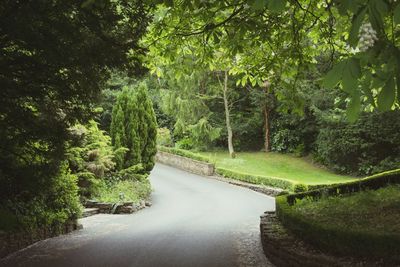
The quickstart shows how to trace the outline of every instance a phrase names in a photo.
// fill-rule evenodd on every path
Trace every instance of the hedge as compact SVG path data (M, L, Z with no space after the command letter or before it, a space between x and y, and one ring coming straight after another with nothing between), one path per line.
M367 257L386 258L390 258L393 260L400 261L400 236L391 234L378 234L373 232L359 231L355 231L349 228L330 226L310 220L302 216L299 216L287 202L285 196L278 196L276 199L276 210L278 218L285 227L297 236L308 243L324 251L345 256Z
M292 181L279 178L263 176L247 174L245 173L241 173L222 168L216 168L216 173L225 177L226 177L238 180L255 184L261 184L273 187L276 187L281 188L285 190L293 191L296 184Z
M356 192L366 190L375 190L380 188L389 184L400 184L400 169L385 172L364 178L360 179L356 181L336 184L326 186L316 185L311 185L307 187L312 190L311 191L310 191L287 195L286 199L289 205L292 205L296 203L296 200L300 200L304 198L311 198L315 200L319 199L323 196L334 196ZM318 188L313 191L313 188Z
M323 250L342 255L349 255L363 257L370 257L373 255L379 258L389 258L400 264L400 236L387 234L378 234L373 232L357 231L348 228L329 226L322 223L314 222L298 214L292 207L298 199L309 197L316 201L323 196L337 196L343 194L356 192L364 190L375 190L390 184L400 184L400 169L371 176L360 180L359 181L333 185L319 189L302 193L278 196L276 199L276 212L279 219L286 228L305 241Z
M176 148L162 146L158 146L157 148L159 152L160 151L177 155L189 158L200 161L204 162L211 163L209 159L207 157L191 152L190 151Z

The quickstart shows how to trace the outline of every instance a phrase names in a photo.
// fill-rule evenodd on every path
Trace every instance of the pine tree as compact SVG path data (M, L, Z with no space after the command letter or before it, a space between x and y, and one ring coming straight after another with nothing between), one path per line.
M125 147L128 151L121 157L116 157L117 165L117 169L127 168L138 164L142 164L145 171L150 172L154 165L154 156L156 152L156 146L157 124L152 102L147 93L147 89L144 84L140 84L137 90L125 88L118 97L113 109L112 117L111 130L112 142L115 150Z
M141 84L138 91L137 95L138 109L138 132L140 141L140 145L142 162L143 166L146 171L151 171L154 166L154 157L157 150L156 146L157 126L155 113L153 109L153 105L151 99L149 98L145 84Z

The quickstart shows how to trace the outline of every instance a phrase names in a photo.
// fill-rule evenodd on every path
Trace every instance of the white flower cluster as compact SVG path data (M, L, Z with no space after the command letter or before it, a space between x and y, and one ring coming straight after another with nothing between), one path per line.
M376 31L373 29L371 24L369 23L365 23L361 26L360 31L360 35L359 33L360 38L359 40L358 47L360 51L366 51L370 48L374 46L374 43L378 40Z

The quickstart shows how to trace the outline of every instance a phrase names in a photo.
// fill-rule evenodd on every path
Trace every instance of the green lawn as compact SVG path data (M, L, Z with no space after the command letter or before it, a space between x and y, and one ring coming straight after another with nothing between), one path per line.
M355 177L334 174L326 170L314 165L303 158L295 157L287 154L256 152L239 152L235 159L231 159L228 153L223 151L216 152L199 152L199 154L210 158L211 162L215 162L216 166L234 171L255 175L259 175L282 178L300 183L310 184L335 183L350 181Z

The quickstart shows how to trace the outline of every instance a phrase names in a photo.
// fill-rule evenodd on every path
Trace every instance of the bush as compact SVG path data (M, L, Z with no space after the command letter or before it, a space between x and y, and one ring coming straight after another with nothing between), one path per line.
M399 204L398 197L400 190L399 186L391 186L375 191L369 191L343 196L325 197L316 202L309 199L304 199L293 206L289 205L286 196L280 196L276 198L276 209L278 217L282 224L293 233L307 242L322 250L341 255L354 257L355 256L373 258L377 260L384 259L384 262L395 261L398 263L392 265L396 267L400 260L400 237L398 224L392 222L398 221ZM381 215L376 213L386 212Z
M315 158L321 163L338 172L345 173L349 173L361 175L378 173L392 169L400 168L400 120L398 119L400 115L400 111L364 113L354 124L350 124L344 121L336 121L325 123L320 131L315 143L316 148L315 153Z
M148 175L146 171L144 169L142 165L143 164L138 164L122 170L117 173L117 176L122 180L139 181L145 181Z
M194 141L189 137L184 137L176 143L176 147L179 149L188 150L194 149L195 148Z
M46 187L47 190L36 194L31 198L28 192L19 195L1 204L0 212L4 217L4 221L0 223L1 230L14 231L29 231L44 227L62 227L67 220L76 219L80 216L82 207L79 201L77 181L77 177L69 172L65 163L60 170L58 175L49 182ZM11 223L7 226L5 222Z
M122 181L117 181L110 184L103 183L103 184L99 193L96 199L102 202L117 203L122 201L126 201L138 202L141 200L146 199L150 196L151 192L151 187L150 182L146 179L147 180L137 181L128 180ZM121 195L123 195L123 199L120 199Z
M249 174L241 173L229 170L222 168L216 168L216 173L225 177L231 178L233 179L242 181L255 184L260 184L268 186L275 187L291 191L293 190L294 184L292 181L287 180L279 178L270 177L253 175Z
M158 128L157 131L157 145L159 146L163 146L172 147L173 145L172 137L169 129L167 128Z
M294 190L292 190L296 193L298 193L308 191L308 186L305 184L295 184L294 186Z
M351 182L342 183L330 185L322 186L324 185L312 185L308 186L308 189L316 189L302 193L292 194L287 196L287 202L291 205L295 204L296 200L300 200L304 198L311 198L316 200L324 196L333 196L352 193L365 190L375 190L385 186L389 184L400 184L400 169L385 172Z

